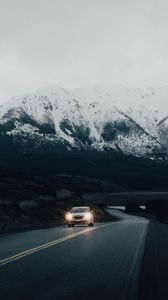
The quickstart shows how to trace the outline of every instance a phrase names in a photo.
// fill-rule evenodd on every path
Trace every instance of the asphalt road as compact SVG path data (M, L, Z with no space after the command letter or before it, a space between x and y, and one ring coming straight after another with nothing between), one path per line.
M156 225L151 224L146 219L135 217L127 217L123 221L112 223L97 224L94 228L81 227L69 228L65 226L47 229L11 234L0 235L0 299L5 300L33 299L40 300L47 299L51 300L78 299L86 300L95 299L112 299L116 300L129 299L154 299L163 300L168 298L164 298L164 291L162 292L161 297L157 298L160 290L160 281L163 280L168 268L164 267L162 276L158 284L158 265L153 264L153 259L156 259L155 255L159 255L158 264L162 267L163 263L161 253L159 253L159 247L153 251L153 229ZM167 250L164 246L164 240L168 242L168 238L165 232L164 225L159 225L158 232L162 231L163 239L160 246L168 263ZM153 276L150 283L148 285L149 276ZM150 238L148 238L148 230L152 233ZM152 289L153 281L156 286ZM155 249L157 244L155 240Z

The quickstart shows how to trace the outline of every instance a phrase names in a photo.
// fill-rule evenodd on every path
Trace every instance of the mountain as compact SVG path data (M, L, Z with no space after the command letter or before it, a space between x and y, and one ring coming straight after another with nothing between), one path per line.
M160 88L136 89L129 89L125 87L114 86L97 85L75 89L67 89L57 86L50 86L22 96L15 97L0 106L0 134L1 148L0 153L17 152L21 153L48 152L71 151L75 150L88 149L99 151L115 151L134 156L160 160L167 160L168 138L168 86Z

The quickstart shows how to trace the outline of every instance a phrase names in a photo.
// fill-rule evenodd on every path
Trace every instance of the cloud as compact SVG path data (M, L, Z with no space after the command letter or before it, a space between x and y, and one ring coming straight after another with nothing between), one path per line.
M140 1L132 0L120 0L116 1L110 0L35 0L23 0L7 1L0 0L0 80L1 84L0 95L0 103L6 100L11 96L33 90L46 85L55 83L67 87L77 87L103 81L131 86L167 85L168 71L168 40L167 31L168 21L166 13L168 6L167 1L145 0Z

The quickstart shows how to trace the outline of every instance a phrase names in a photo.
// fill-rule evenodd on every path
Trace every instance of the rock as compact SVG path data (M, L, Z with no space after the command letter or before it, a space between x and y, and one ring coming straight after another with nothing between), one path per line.
M58 200L65 200L71 198L73 194L73 192L69 190L65 189L61 189L57 191L56 194Z

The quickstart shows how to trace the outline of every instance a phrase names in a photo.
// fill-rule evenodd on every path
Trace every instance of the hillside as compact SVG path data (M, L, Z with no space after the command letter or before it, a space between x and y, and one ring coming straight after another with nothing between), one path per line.
M26 153L44 151L48 151L55 152L61 150L83 149L90 148L99 151L113 150L139 157L147 157L151 159L166 159L168 146L167 135L168 117L166 112L168 105L167 99L168 95L168 87L153 89L152 88L144 90L138 89L130 89L123 87L103 87L99 85L89 87L70 90L55 86L51 86L26 95L16 97L12 99L0 106L0 138L4 144L16 144L19 152ZM7 147L5 146L4 153Z

